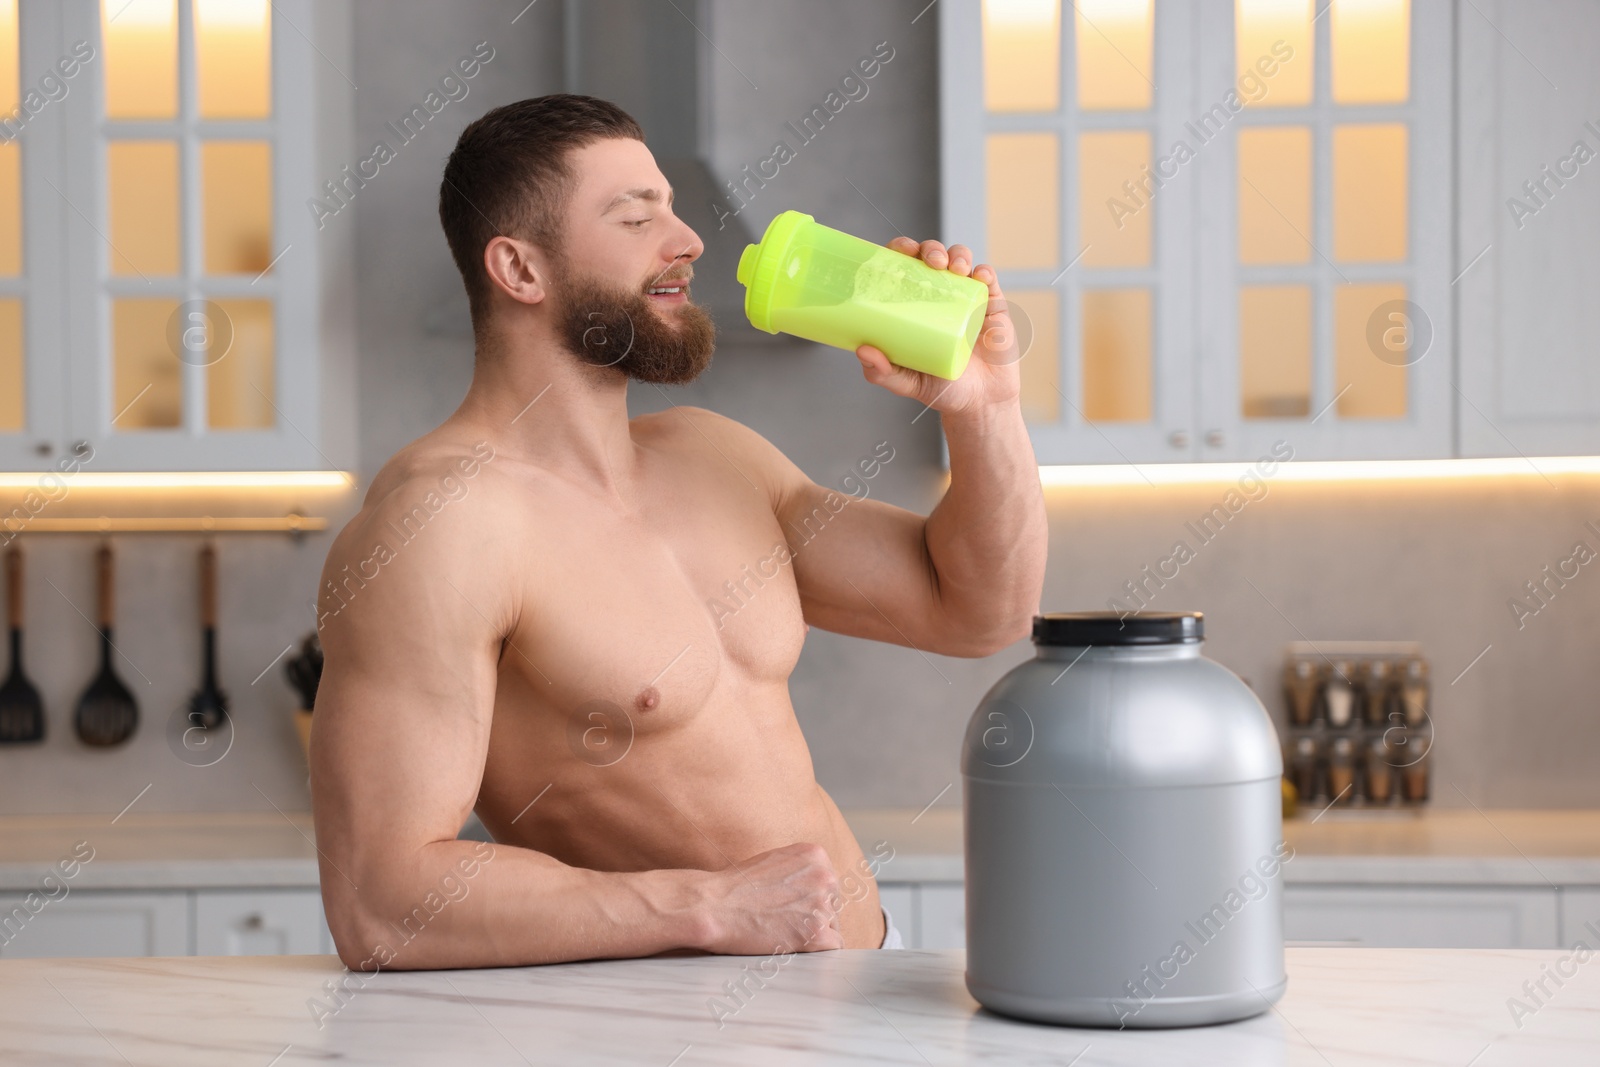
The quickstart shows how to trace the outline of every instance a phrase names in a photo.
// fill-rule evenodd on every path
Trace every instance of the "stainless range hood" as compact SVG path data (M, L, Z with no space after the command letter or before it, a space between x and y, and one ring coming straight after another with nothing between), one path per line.
M695 268L694 299L712 315L717 327L719 345L789 347L807 344L786 335L770 335L751 326L743 311L744 289L736 280L736 268L744 246L757 240L741 218L729 214L728 195L707 164L710 126L708 55L715 56L702 31L708 26L705 5L695 0L567 0L563 3L565 90L611 99L634 116L646 130L647 143L674 191L674 210L699 236L706 247ZM426 315L425 326L430 333L471 336L465 297L461 292Z

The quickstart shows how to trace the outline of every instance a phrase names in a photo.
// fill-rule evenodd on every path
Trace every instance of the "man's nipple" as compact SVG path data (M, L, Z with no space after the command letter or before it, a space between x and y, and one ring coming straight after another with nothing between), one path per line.
M642 712L647 712L656 708L660 702L660 694L654 686L647 686L636 698L635 703L637 708Z

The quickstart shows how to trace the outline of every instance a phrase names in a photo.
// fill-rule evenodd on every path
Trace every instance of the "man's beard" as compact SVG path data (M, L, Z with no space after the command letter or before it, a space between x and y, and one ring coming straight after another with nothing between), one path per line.
M716 327L705 309L687 301L662 314L649 305L651 298L644 291L620 289L595 276L575 276L562 263L557 274L565 280L558 293L561 336L567 349L588 365L613 368L638 381L660 384L684 384L700 376L712 359ZM672 286L672 280L661 280L654 284ZM674 317L675 323L664 322L664 317Z

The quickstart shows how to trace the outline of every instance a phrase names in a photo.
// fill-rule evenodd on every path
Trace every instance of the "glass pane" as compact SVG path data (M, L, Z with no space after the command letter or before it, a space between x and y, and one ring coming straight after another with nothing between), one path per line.
M1075 24L1078 106L1080 110L1121 110L1150 108L1152 94L1153 0L1077 0Z
M107 143L107 176L112 275L154 277L181 273L179 149L175 141L114 141Z
M1246 264L1306 263L1311 258L1312 208L1312 140L1310 127L1246 127L1238 133L1238 168L1239 262Z
M1407 291L1405 284L1387 284L1336 285L1334 293L1336 388L1341 391L1350 386L1337 400L1337 415L1342 418L1404 418L1407 410L1407 372L1402 360L1384 349L1384 333L1395 326L1382 305L1406 299Z
M0 431L19 431L25 427L25 389L23 348L22 301L15 299L0 299Z
M22 273L22 224L20 168L20 145L15 142L0 144L0 276L16 276Z
M1314 40L1312 0L1237 0L1235 13L1236 81L1239 98L1248 105L1267 107L1309 105L1313 100Z
M265 118L271 114L270 37L270 0L195 0L194 12L199 113L202 118Z
M1331 12L1331 60L1332 92L1335 103L1397 103L1407 101L1409 93L1409 52L1410 0L1333 0Z
M17 9L16 0L0 0L0 116L9 116L15 112L19 104L19 55Z
M113 409L109 416L118 431L178 427L182 421L182 364L166 343L168 323L178 306L178 301L167 299L117 299L112 305Z
M986 137L987 225L990 263L997 269L1051 268L1059 263L1059 144L1057 135L1048 133L1003 133Z
M1241 413L1245 418L1302 418L1309 415L1312 371L1312 307L1310 287L1302 285L1282 286L1247 286L1240 289L1239 326Z
M1403 261L1407 254L1408 150L1408 129L1403 123L1374 125L1339 125L1333 131L1333 209L1335 258L1342 261L1381 262Z
M983 0L983 50L985 105L990 112L1055 111L1059 106L1060 0Z
M176 0L101 0L105 72L104 88L106 116L115 119L150 119L173 118L177 115L178 81L177 45L178 33Z
M260 274L272 260L271 155L267 142L245 141L209 141L202 146L204 269L207 274Z
M1082 257L1083 265L1099 267L1137 267L1151 264L1151 203L1144 189L1150 161L1150 133L1143 131L1105 131L1079 135L1079 214L1081 239L1087 248Z
M208 425L215 429L247 429L270 428L276 423L271 399L274 395L274 323L272 302L265 300L225 300L217 302L231 328L231 342L225 353L207 368Z
M1148 289L1086 290L1082 293L1083 413L1086 419L1097 422L1149 422L1152 415L1152 298Z
M1060 297L1056 289L1008 291L1006 296L1024 351L1019 367L1021 378L1021 406L1025 421L1032 423L1055 423L1061 416L1060 371Z

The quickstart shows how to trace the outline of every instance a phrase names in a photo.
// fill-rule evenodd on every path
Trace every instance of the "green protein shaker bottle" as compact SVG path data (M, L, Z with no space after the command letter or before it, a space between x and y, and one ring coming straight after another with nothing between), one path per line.
M747 246L741 257L736 277L746 287L745 310L751 324L768 333L782 332L852 351L863 343L875 346L897 365L953 380L965 370L987 313L988 287L976 279L929 267L919 259L816 223L812 216L789 209L773 219L759 244Z

